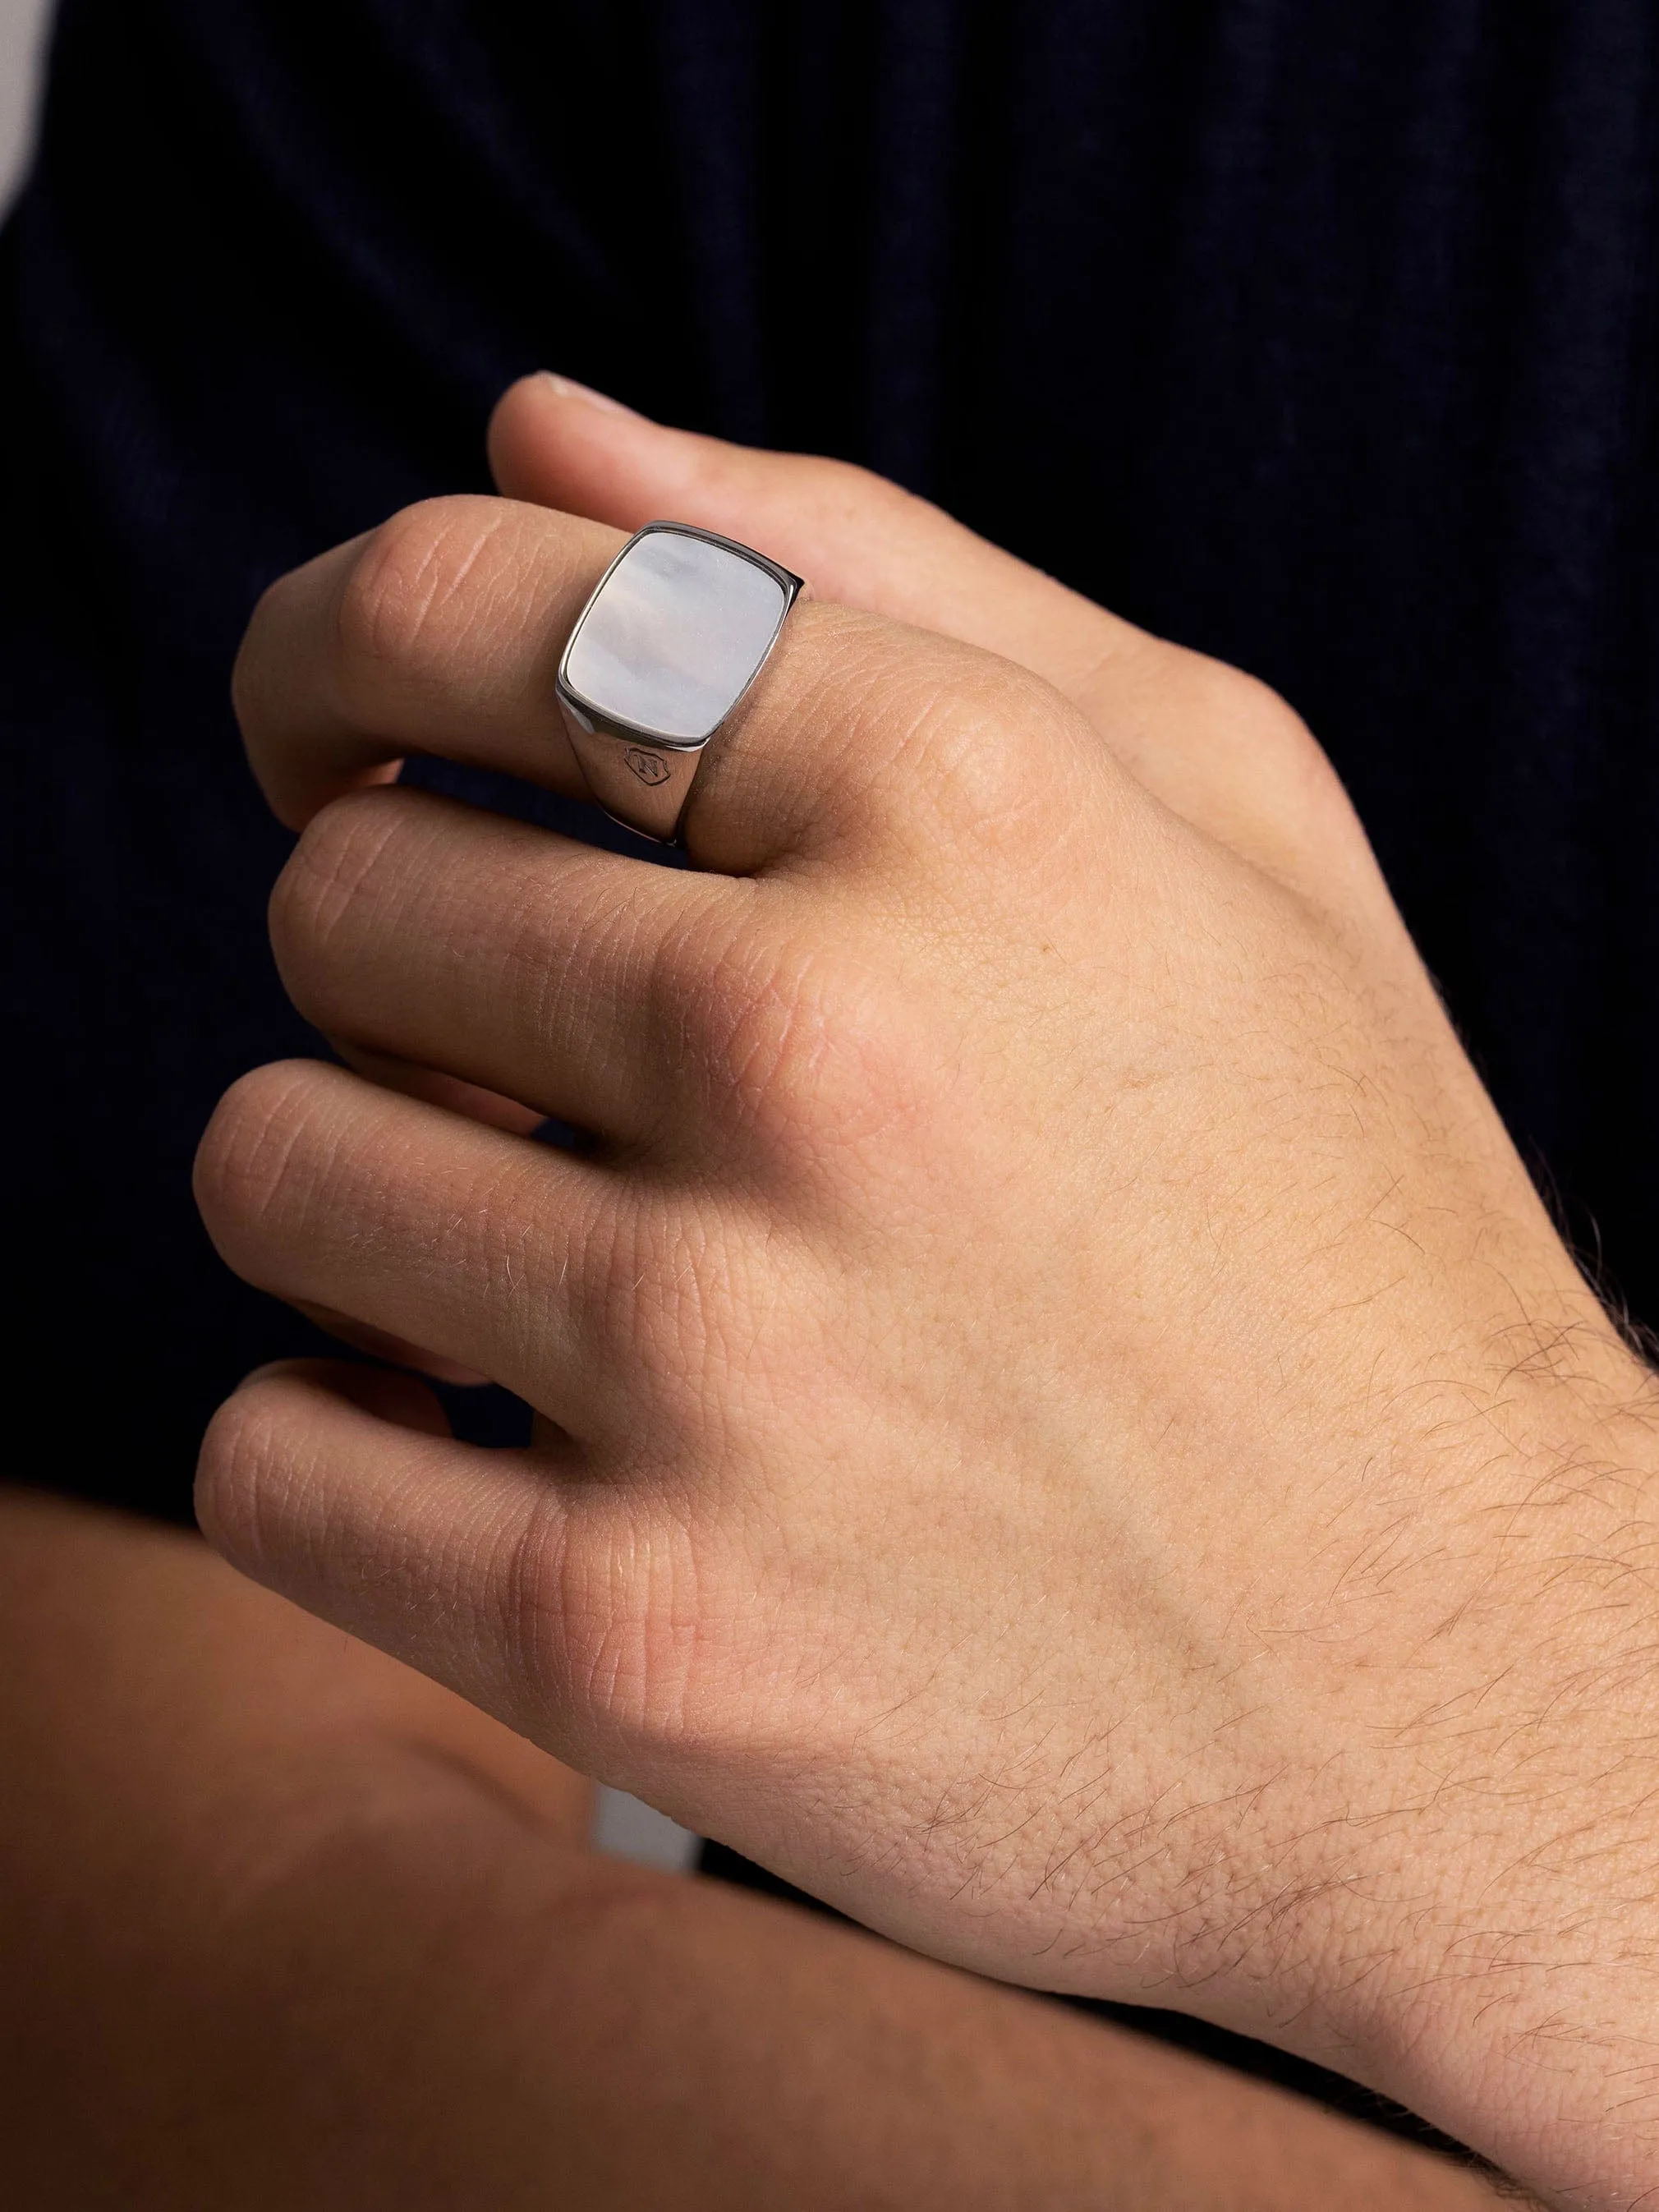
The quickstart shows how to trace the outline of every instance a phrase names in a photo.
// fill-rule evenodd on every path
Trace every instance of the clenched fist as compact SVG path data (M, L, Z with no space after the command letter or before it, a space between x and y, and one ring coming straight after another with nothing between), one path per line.
M1650 1389L1557 1237L1419 966L1334 775L1291 713L1250 680L1143 635L856 471L720 448L532 380L503 403L494 445L505 498L433 501L279 582L254 617L236 691L254 769L300 843L274 896L273 938L290 994L350 1063L262 1068L228 1094L201 1149L200 1203L239 1273L434 1371L498 1379L538 1409L533 1448L493 1454L455 1443L418 1382L313 1365L257 1376L219 1415L203 1454L200 1510L213 1540L246 1571L451 1684L530 1735L914 1946L1012 1980L1193 2010L1356 2072L1567 2201L1621 2205L1659 2182L1653 1739L1655 1431ZM552 694L558 653L618 533L662 514L755 543L816 586L693 787L688 872L658 869L387 782L392 762L425 751L580 791ZM548 1115L593 1133L581 1157L528 1140Z

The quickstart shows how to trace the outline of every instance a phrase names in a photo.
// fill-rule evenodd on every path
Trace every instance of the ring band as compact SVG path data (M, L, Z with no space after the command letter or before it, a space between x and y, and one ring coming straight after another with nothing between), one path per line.
M556 673L556 695L572 744L594 801L624 826L659 842L675 842L702 751L744 696L773 649L792 606L805 588L803 580L750 548L692 526L655 520L635 533L610 564L571 631Z

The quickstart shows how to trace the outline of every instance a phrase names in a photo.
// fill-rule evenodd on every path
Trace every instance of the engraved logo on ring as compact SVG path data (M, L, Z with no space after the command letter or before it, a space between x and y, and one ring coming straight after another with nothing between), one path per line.
M667 764L656 754L637 748L629 747L624 753L625 764L642 783L653 786L659 785L668 780L671 771Z

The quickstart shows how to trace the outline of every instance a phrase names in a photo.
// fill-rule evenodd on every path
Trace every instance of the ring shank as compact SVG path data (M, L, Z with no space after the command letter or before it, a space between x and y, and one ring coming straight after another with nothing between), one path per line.
M631 734L590 726L566 699L560 702L568 735L592 799L606 813L638 834L664 843L675 842L703 747L672 748Z

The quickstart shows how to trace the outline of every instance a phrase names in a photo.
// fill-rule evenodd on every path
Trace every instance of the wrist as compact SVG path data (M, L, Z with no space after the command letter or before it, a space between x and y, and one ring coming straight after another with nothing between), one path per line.
M1407 1657L1385 1726L1374 1725L1364 1792L1373 1834L1364 1878L1339 1885L1322 1972L1332 2028L1352 2051L1352 2069L1559 2203L1613 2212L1659 2187L1659 1753L1652 1690L1659 1607L1653 1570L1659 1526L1659 1430L1653 1381L1607 1332L1567 1384L1556 1374L1506 1408L1516 1449L1489 1469L1467 1527L1474 1541L1445 1616Z

